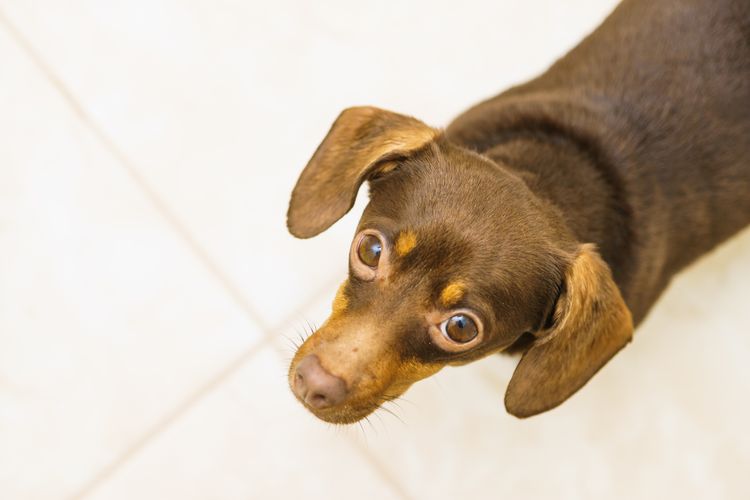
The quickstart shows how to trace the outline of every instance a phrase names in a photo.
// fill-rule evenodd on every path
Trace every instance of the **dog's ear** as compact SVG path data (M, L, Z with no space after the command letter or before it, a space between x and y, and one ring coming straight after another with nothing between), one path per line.
M597 253L593 245L588 244L579 246L579 252L566 272L565 287L557 302L553 326L526 351L512 376L505 395L505 405L508 412L518 417L527 417L546 411L559 405L579 389L611 358L631 340L633 329L631 314L611 276L610 269Z
M309 238L325 230L349 211L354 203L357 192L362 182L384 169L392 168L394 160L405 158L424 147L438 135L438 131L413 118L372 107L353 107L345 110L341 113L303 171L293 191L287 216L287 223L290 233L301 238Z

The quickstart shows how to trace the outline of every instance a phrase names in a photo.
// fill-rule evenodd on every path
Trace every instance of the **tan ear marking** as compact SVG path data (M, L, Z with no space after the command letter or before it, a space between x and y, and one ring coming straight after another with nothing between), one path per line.
M398 166L398 162L394 161L385 161L387 162L383 162L378 168L376 173L380 175L388 173L392 171Z
M355 107L344 110L338 117L301 174L293 191L287 216L287 225L293 235L303 238L315 236L329 227L351 209L360 185L373 176L396 168L401 160L410 156L425 147L439 135L438 131L411 117L372 107Z
M451 307L460 301L464 296L466 289L464 283L460 281L454 281L456 282L449 283L442 291L440 295L440 302L445 307Z
M505 399L506 409L515 416L526 417L551 409L560 404L582 387L597 371L631 340L633 329L631 314L612 278L609 268L590 244L581 245L577 255L566 273L566 290L560 297L554 315L555 323L543 338L532 344L519 363L507 388Z
M410 230L407 230L400 232L396 240L395 249L397 254L401 257L403 257L413 250L417 243L417 238L414 232Z

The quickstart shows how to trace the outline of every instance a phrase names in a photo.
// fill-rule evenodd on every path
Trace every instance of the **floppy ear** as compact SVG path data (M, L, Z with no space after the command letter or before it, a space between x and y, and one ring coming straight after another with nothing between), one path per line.
M577 391L611 358L631 340L633 329L632 318L608 267L590 243L579 247L579 252L566 273L565 289L558 300L554 314L554 325L526 351L512 376L505 395L505 405L508 412L520 418L531 416L556 407Z
M301 174L293 191L287 216L287 226L292 234L301 238L309 238L325 230L349 211L354 203L357 192L362 182L382 169L387 168L390 161L408 156L427 145L438 135L438 131L413 118L372 107L354 107L343 110Z

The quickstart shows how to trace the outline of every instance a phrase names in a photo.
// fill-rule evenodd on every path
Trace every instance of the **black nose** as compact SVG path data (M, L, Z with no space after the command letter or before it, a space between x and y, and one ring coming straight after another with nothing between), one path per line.
M343 402L347 394L347 389L344 380L327 372L321 365L317 356L313 355L307 355L299 362L295 371L292 387L295 394L307 404L316 409L323 409L338 405Z

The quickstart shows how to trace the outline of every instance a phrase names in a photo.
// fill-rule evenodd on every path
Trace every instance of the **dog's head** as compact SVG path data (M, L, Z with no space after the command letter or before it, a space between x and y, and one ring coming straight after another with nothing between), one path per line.
M361 183L370 182L370 201L361 219L349 253L349 277L336 293L330 318L300 346L290 366L289 383L297 398L321 420L347 424L365 417L385 401L398 397L414 382L437 372L444 366L465 363L506 349L524 352L505 393L507 411L522 418L553 408L573 394L632 337L632 319L608 268L591 245L575 241L556 209L533 194L522 179L501 165L449 142L436 130L415 119L371 107L357 107L343 111L301 175L292 195L288 216L289 231L297 237L309 238L327 229L351 208Z

